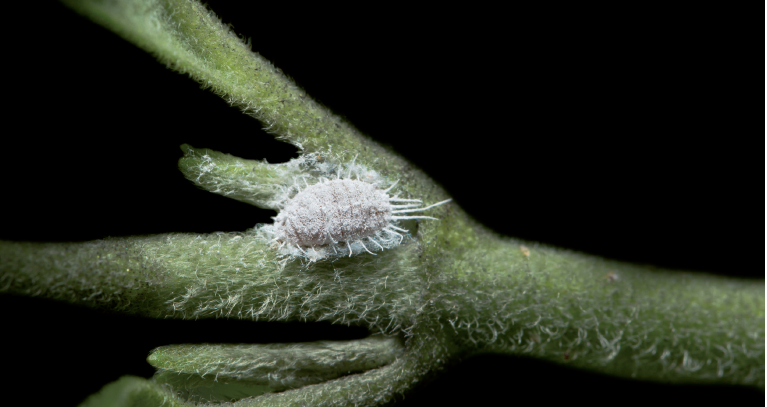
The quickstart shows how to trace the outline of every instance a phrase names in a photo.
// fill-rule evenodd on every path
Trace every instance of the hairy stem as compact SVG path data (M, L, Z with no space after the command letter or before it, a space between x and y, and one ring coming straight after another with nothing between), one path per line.
M455 248L456 257L435 266L451 272L441 282L434 299L440 309L443 320L449 321L459 338L458 343L477 352L496 352L531 356L617 376L673 382L714 382L764 386L764 282L734 279L705 274L663 270L613 261L578 253L530 244L511 239L501 240L487 234L480 234L479 245L485 248L481 257L464 248Z
M356 155L373 158L383 153L383 149L352 126L312 99L268 60L251 51L250 47L199 2L184 0L134 0L112 1L86 0L62 0L66 5L111 30L150 53L174 70L186 74L264 124L265 130L303 149L314 151L332 145L338 153L346 152L350 158Z
M78 243L41 243L0 241L0 292L51 299L98 308L153 317L164 317L166 307L160 298L182 287L176 284L163 264L155 259L149 259L141 253L140 246L129 243L139 239L112 239L101 241Z

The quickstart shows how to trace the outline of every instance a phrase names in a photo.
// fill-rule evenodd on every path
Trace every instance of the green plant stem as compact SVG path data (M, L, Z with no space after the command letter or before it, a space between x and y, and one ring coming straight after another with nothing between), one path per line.
M434 262L434 267L445 277L434 290L434 299L442 318L453 326L461 347L472 348L476 353L489 352L530 356L612 375L665 382L713 382L764 386L764 282L729 278L705 274L664 270L612 261L593 256L508 239L500 240L488 233L480 233L476 243L485 250L481 256L474 255L469 248L454 247L455 257Z
M613 375L671 382L714 382L762 386L764 379L764 290L762 282L744 281L696 273L674 272L627 264L557 249L529 245L529 257L518 240L501 240L479 234L475 242L488 249L479 257L468 248L455 248L454 256L435 259L423 299L412 306L394 305L382 308L379 315L401 315L400 327L409 316L422 315L422 323L416 329L446 330L453 344L442 344L444 356L488 352L527 355ZM262 300L244 304L214 293L220 289L236 297L244 295L217 283L215 263L232 255L227 251L223 257L209 255L231 245L234 236L171 235L81 243L53 244L1 242L3 291L58 300L151 317L175 317L224 316L260 320L314 318L326 318L333 313L328 309L284 308L263 300L270 295L285 295L269 283L269 268L259 269L262 284L252 283L247 292ZM388 279L394 293L412 277ZM196 241L198 246L185 254L178 249ZM282 276L283 283L294 288L302 284ZM202 289L201 281L211 281L208 289ZM338 313L336 323L350 316ZM262 314L254 314L252 309L262 309Z
M268 132L303 149L314 151L333 146L338 154L348 154L349 159L356 155L373 158L381 154L384 149L362 134L352 126L315 101L270 62L251 50L244 42L199 2L183 0L133 0L111 1L89 0L61 0L68 6L97 23L106 27L153 55L161 62L180 73L188 75L262 123Z
M158 240L151 238L112 239L100 241L73 243L44 243L0 241L0 292L56 300L94 308L156 318L167 316L164 298L184 288L179 279L173 279L166 267L159 261L147 258L141 254L139 245L133 244L138 241L148 242Z

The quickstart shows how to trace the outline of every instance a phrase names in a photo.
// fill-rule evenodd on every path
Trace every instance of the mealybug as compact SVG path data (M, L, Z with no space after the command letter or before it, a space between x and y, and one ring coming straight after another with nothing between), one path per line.
M388 192L393 189L397 181L384 191L375 185L358 179L341 179L337 174L337 179L329 180L323 178L319 183L306 187L286 202L283 208L275 218L274 224L271 229L274 235L273 241L279 244L279 248L288 253L293 253L297 251L313 261L329 256L353 255L365 251L371 254L375 251L393 247L401 243L407 230L396 226L397 221L408 219L437 219L433 217L407 214L423 211L451 201L450 199L423 208L419 199L402 199L397 196L389 197Z

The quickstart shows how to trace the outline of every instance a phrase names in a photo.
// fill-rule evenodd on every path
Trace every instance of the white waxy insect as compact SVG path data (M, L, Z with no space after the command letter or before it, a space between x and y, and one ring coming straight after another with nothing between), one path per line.
M400 243L406 230L394 225L398 220L413 219L437 219L433 217L407 214L426 210L450 201L450 199L422 208L420 200L391 197L387 194L396 184L396 182L387 189L382 190L372 184L363 181L350 179L335 179L322 182L307 187L286 202L283 209L275 218L274 228L275 240L283 246L294 247L311 259L315 260L329 254L346 254L347 248L350 255L363 250L373 254L370 249L377 250L393 247Z

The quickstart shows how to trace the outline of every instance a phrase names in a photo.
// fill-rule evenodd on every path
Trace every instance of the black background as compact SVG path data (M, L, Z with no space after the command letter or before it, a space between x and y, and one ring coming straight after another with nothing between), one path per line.
M253 4L246 2L209 1L212 9L311 95L376 140L392 147L439 182L470 215L496 232L625 261L749 278L764 278L764 153L764 58L763 23L747 17L761 18L762 10L627 5L592 8L546 4L535 8L414 8L402 6L359 9ZM51 1L8 6L5 27L5 128L0 145L4 214L0 240L77 241L138 234L245 230L275 214L196 189L175 169L182 142L248 158L284 162L298 153L260 130L261 126L188 78L166 69L150 55ZM0 295L6 356L3 384L13 396L69 407L124 374L150 377L154 370L144 361L152 348L171 343L300 341L362 337L366 332L318 324L256 324L239 321L159 321L111 315L53 302ZM763 393L743 388L664 385L616 379L521 358L486 356L466 360L409 394L401 405L502 400L562 403L585 401L597 405L734 401L742 404L763 399Z

